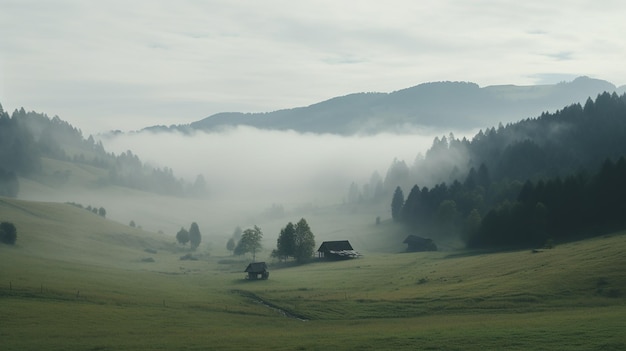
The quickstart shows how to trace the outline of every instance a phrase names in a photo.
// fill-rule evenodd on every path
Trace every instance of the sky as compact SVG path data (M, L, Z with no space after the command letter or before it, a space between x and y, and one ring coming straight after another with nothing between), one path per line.
M607 80L619 86L626 83L624 34L626 30L626 2L620 0L594 1L570 0L539 1L453 0L430 1L396 0L383 1L286 1L278 0L252 1L136 0L132 1L0 0L0 104L10 112L19 107L60 117L89 134L112 130L136 130L146 126L189 123L219 112L264 112L313 104L337 96L358 92L390 92L430 81L471 81L483 86L502 84L531 85L568 81L581 75Z

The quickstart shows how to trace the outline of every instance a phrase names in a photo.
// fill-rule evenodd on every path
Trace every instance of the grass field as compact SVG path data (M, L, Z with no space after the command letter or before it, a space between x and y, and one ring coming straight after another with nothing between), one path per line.
M626 232L557 246L553 250L488 253L457 251L422 253L396 253L370 252L355 261L315 262L301 266L272 266L269 280L252 282L243 279L243 270L249 261L217 254L201 255L198 261L178 260L186 252L174 245L171 237L125 226L68 205L0 199L0 220L11 220L18 228L17 246L0 245L0 350L225 350L260 349L283 350L399 350L513 350L546 349L571 350L626 350ZM141 261L149 256L154 262Z

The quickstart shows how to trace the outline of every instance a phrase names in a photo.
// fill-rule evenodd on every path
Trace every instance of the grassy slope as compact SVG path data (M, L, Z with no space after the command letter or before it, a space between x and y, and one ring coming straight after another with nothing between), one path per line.
M0 246L0 335L4 350L43 349L147 349L327 349L529 349L622 349L626 346L623 317L626 312L626 237L623 233L564 245L535 254L528 251L488 254L438 252L405 254L371 253L358 260L313 264L272 270L269 281L245 282L241 272L248 262L212 257L197 261L178 261L181 251L171 244L173 238L130 228L65 204L28 202L0 198L0 220L10 219L19 228L16 247ZM253 293L273 304L309 319L305 322L290 318L238 294L236 290ZM155 263L141 263L141 258L151 256ZM144 252L146 248L157 250L157 255Z

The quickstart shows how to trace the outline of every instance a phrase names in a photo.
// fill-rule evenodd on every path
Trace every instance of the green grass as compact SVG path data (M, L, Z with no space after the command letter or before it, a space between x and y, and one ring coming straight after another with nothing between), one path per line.
M200 261L179 261L183 252L174 245L171 237L143 231L113 222L68 205L0 199L0 220L11 219L19 229L16 247L0 245L0 338L2 350L180 350L233 349L312 350L331 349L362 350L401 349L446 350L527 349L625 350L624 319L626 311L626 235L622 233L562 245L536 254L526 251L498 253L446 252L392 254L371 252L356 260L314 263L283 268L273 265L269 280L254 282L242 280L247 261L225 257L206 256ZM249 298L252 294L308 321L290 318ZM151 256L155 263L141 262L141 258ZM145 248L156 250L156 254L146 253Z

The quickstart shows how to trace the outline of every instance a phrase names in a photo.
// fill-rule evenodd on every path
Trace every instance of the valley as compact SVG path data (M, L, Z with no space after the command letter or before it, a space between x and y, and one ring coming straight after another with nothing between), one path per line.
M567 243L535 253L528 250L492 253L462 250L416 253L366 251L360 259L329 262L313 262L299 266L270 263L271 278L264 281L245 281L243 271L250 258L230 256L226 251L216 250L196 261L180 261L185 250L176 245L170 236L147 232L105 219L69 205L2 199L0 213L11 217L20 231L15 247L0 246L0 303L3 349L133 349L292 349L313 350L330 347L337 349L405 349L476 350L488 348L527 349L531 348L604 349L622 349L626 343L622 332L626 284L625 265L626 233L617 233L577 242ZM241 291L256 295L281 309L306 320L294 319L242 295ZM147 256L153 257L155 262L141 262Z

